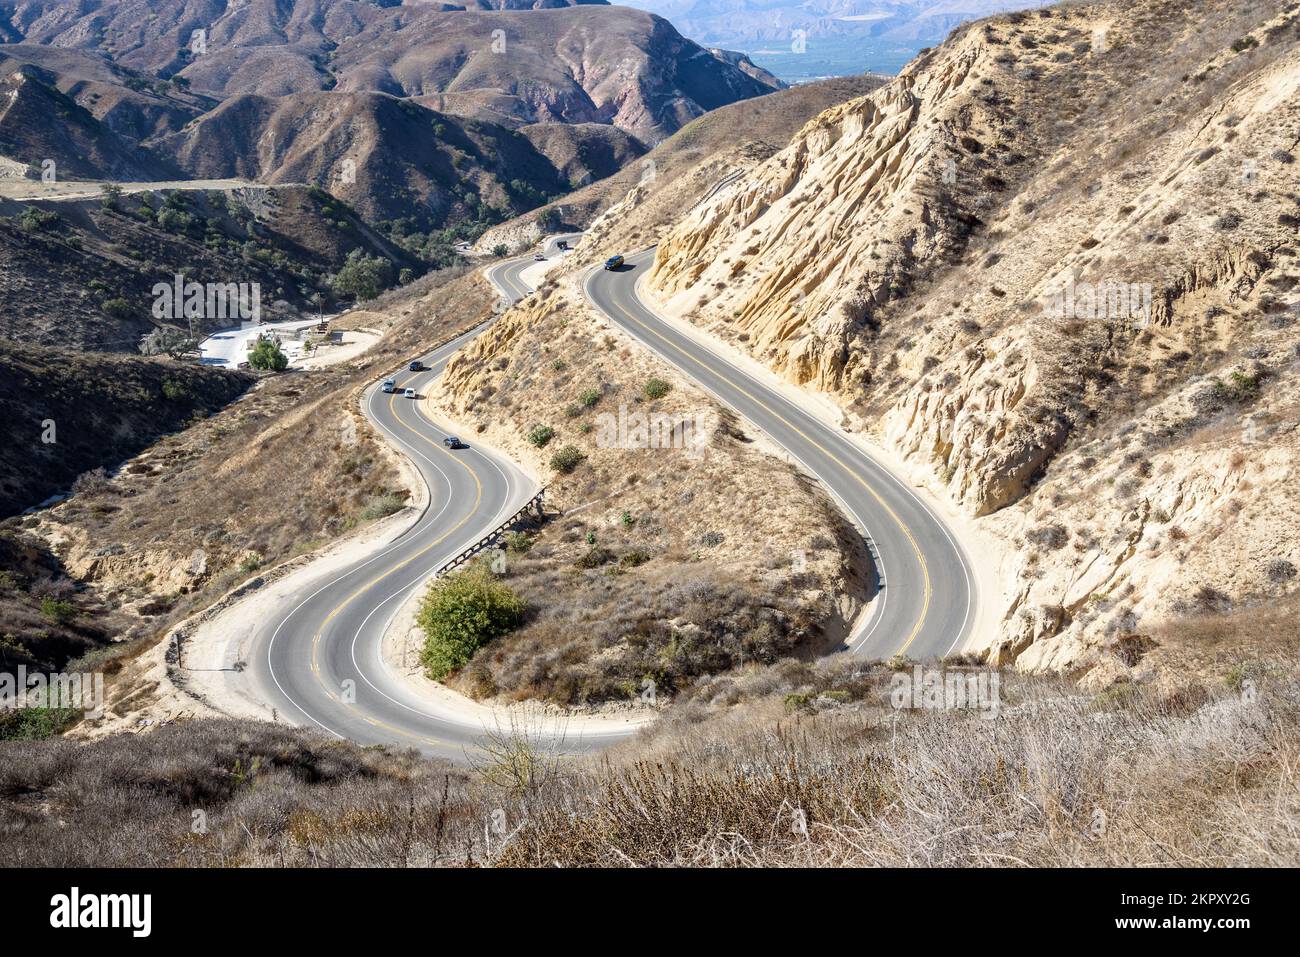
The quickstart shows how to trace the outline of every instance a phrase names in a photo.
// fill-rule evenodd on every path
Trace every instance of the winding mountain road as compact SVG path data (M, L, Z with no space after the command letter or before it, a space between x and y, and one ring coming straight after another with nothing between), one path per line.
M701 339L660 318L641 298L637 284L653 262L654 248L627 257L625 265L617 270L590 269L582 282L588 300L613 322L754 425L785 450L830 490L867 538L877 568L876 597L870 615L849 639L849 649L868 660L902 654L912 658L939 657L961 647L974 623L977 597L975 578L966 555L946 525L903 480L899 479L842 431L805 410L782 391L737 367Z
M474 750L497 717L491 709L466 700L432 700L417 693L382 657L383 634L403 603L422 587L431 572L504 521L537 493L536 483L506 457L473 444L452 451L443 445L448 433L424 414L419 401L403 398L403 389L412 388L422 397L453 354L485 329L486 323L422 357L422 371L396 375L396 391L386 394L376 382L362 396L366 417L414 464L429 489L428 503L414 524L374 553L299 587L293 602L269 611L251 638L244 676L254 682L259 697L286 719L356 741L411 746L433 755L459 760ZM636 730L636 723L612 722L602 726L563 731L566 750L595 749ZM529 292L518 275L533 263L531 258L496 264L487 271L490 281L514 301Z
M262 701L293 722L361 742L403 745L459 761L475 751L499 718L494 710L452 695L431 698L418 692L383 659L383 636L401 606L421 588L431 572L507 518L536 493L535 483L507 458L483 447L445 448L446 432L401 392L409 386L422 395L455 352L486 328L486 323L422 357L422 371L399 374L395 393L384 393L376 382L363 395L364 413L415 466L429 489L428 503L412 526L348 565L317 574L259 620L250 641L244 675ZM760 429L824 483L866 535L880 576L870 614L848 641L852 652L864 658L940 656L960 646L972 624L976 593L967 558L943 523L912 490L842 432L803 410L782 391L738 368L703 341L658 317L640 298L637 282L654 256L652 249L629 257L621 271L591 270L582 279L587 297L599 311ZM566 751L599 749L636 731L637 721L589 721L578 732L554 720L530 732L562 743ZM491 265L484 275L511 304L532 292L522 275L534 260L522 258ZM560 237L553 237L546 250L553 255Z

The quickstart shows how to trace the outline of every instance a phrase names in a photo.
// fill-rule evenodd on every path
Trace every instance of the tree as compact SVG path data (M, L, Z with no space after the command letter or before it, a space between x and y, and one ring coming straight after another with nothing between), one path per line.
M122 195L122 189L117 185L110 183L106 183L101 186L101 196L100 200L102 209L106 211L112 211L118 209L118 202Z
M435 580L430 586L421 604L417 620L427 639L420 660L430 678L438 681L464 666L480 647L518 626L524 617L524 602L506 585L495 580L486 566L478 565L457 574Z
M249 364L251 368L279 372L284 371L288 365L288 359L280 348L279 343L273 340L264 338L259 340L249 356Z
M392 264L387 260L377 256L373 257L365 255L360 249L354 249L348 255L344 264L331 280L331 287L336 295L354 297L357 302L373 299L392 285Z
M161 326L145 336L140 345L141 353L148 356L167 354L174 358L178 358L198 347L197 340L191 338L175 327Z
M555 207L547 207L538 216L538 222L541 229L547 233L553 232L559 229L562 223L562 219L559 210Z

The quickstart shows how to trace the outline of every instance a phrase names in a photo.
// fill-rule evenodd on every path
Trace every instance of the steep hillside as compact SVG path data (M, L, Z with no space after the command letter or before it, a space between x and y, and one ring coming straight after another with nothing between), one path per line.
M0 3L0 36L7 38L0 81L11 94L0 114L0 158L4 176L31 176L52 162L60 178L130 181L240 177L267 184L302 183L327 189L418 251L437 245L428 262L443 263L452 240L475 238L486 228L615 172L652 144L708 110L775 90L781 84L738 55L698 48L657 16L601 4L574 7L562 2L399 5L359 0L258 0L233 6L224 0L95 0L74 6L35 1Z
M120 180L164 180L176 175L176 167L139 150L134 142L120 136L58 87L56 76L36 67L10 60L0 62L4 72L0 76L0 156L33 167L33 176L48 172L60 178L102 178Z
M722 178L764 160L783 147L806 122L831 105L860 96L882 84L878 77L849 76L800 85L722 107L692 122L616 174L575 191L535 211L486 232L479 242L480 250L489 250L499 243L521 249L541 238L544 224L561 223L589 229L583 250L626 249L645 243L703 197ZM547 128L527 126L522 132Z
M68 489L79 475L97 468L112 467L149 446L164 432L174 431L230 402L253 382L252 376L164 360L37 348L0 340L0 419L9 424L7 439L0 451L0 517L7 516Z
M856 425L896 448L934 484L974 516L1001 512L983 525L1008 545L999 656L1061 667L1098 666L1098 676L1142 674L1144 652L1105 652L1151 625L1275 598L1296 587L1296 435L1290 427L1297 395L1298 213L1294 151L1300 138L1300 17L1295 4L1210 2L1193 9L1167 0L1117 0L1001 16L963 29L875 94L832 109L807 125L786 149L683 219L662 241L647 285L666 309L715 332L794 383L834 395Z
M115 64L98 54L86 51L30 44L7 44L0 48L0 74L8 75L26 64L36 68L60 90L116 134L129 142L141 142L180 128L215 105L215 100L189 92L183 80L166 81L150 74L143 74Z
M352 204L371 221L410 217L423 228L507 217L531 208L567 188L568 183L526 137L499 126L440 114L407 100L377 93L309 93L297 96L273 97L242 95L232 97L179 134L159 140L156 149L174 156L191 175L203 178L240 177L268 183L314 183Z
M573 188L614 175L646 151L646 147L633 137L615 127L591 123L578 124L540 123L521 127L518 133L528 139L537 151L549 160L563 182Z
M176 183L173 188L155 188L96 199L58 198L21 201L0 199L0 338L62 347L134 353L142 337L163 321L154 314L156 284L173 282L178 272L202 283L258 283L264 319L314 308L339 303L330 279L353 250L389 261L393 280L400 269L421 270L422 264L368 228L351 209L322 191L297 187L244 187L213 189ZM213 314L195 320L197 334L237 323L229 312L224 317ZM28 196L41 195L39 182L27 191Z

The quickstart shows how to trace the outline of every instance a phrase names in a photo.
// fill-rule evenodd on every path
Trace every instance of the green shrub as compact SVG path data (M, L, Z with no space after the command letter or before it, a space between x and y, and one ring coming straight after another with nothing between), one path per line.
M64 624L72 620L77 614L77 607L69 602L55 599L51 597L46 597L41 600L40 609L41 615L48 620L55 623Z
M505 541L506 547L509 551L520 554L525 553L530 550L536 540L525 532L511 532L505 536Z
M585 569L592 569L609 563L614 560L614 555L611 550L602 546L593 546L575 562L577 567Z
M373 496L368 500L361 513L361 518L368 521L382 518L400 511L405 505L405 500L401 495L393 493Z
M267 339L260 339L249 355L249 364L251 368L279 372L284 371L288 365L288 360L277 342Z
M126 321L135 317L136 311L126 299L118 297L108 299L101 303L101 311L108 317L121 321Z
M426 638L421 661L429 678L438 681L463 667L480 647L516 628L522 621L525 609L523 602L508 586L494 579L486 567L477 565L461 573L434 580L422 601L417 620Z
M528 441L535 446L540 448L545 446L555 436L555 430L549 426L539 425L533 428L527 435Z
M168 379L163 382L162 387L162 391L165 398L171 401L181 401L189 398L190 394L187 388L181 383Z
M0 710L0 740L43 740L59 734L77 722L80 713L75 709L39 707L27 707L23 708Z
M650 554L642 550L633 550L621 556L619 560L619 566L625 568L633 568L641 566L650 560Z
M165 206L157 211L155 219L159 227L174 233L180 233L188 231L194 226L196 221L193 215L181 209Z
M122 195L122 190L118 185L107 183L101 186L101 196L100 201L102 209L106 211L112 211L117 209L118 202Z
M642 391L646 398L653 400L661 398L668 394L671 390L671 385L664 380L657 378L651 378L644 383Z
M240 563L238 567L240 572L247 574L257 571L262 565L263 559L260 554L253 552L246 556Z
M53 229L60 218L56 213L50 212L34 207L27 207L17 218L18 227L25 232L35 232Z
M1217 380L1213 387L1213 393L1216 400L1222 403L1244 403L1252 401L1259 396L1262 375L1249 375L1235 370L1229 376L1227 381Z
M601 390L594 388L590 388L583 391L579 397L579 401L582 407L590 408L597 404L601 397Z
M563 474L567 474L573 471L586 457L579 449L571 445L566 445L553 455L550 464L552 469Z

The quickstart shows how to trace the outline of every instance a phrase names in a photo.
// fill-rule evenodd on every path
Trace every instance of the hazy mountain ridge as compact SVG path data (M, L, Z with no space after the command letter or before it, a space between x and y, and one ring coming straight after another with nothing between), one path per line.
M794 30L802 30L809 38L852 35L920 43L938 43L956 26L1001 12L1037 5L1030 0L757 0L633 0L627 5L661 14L674 22L685 35L706 43L737 43L749 41L790 41Z

